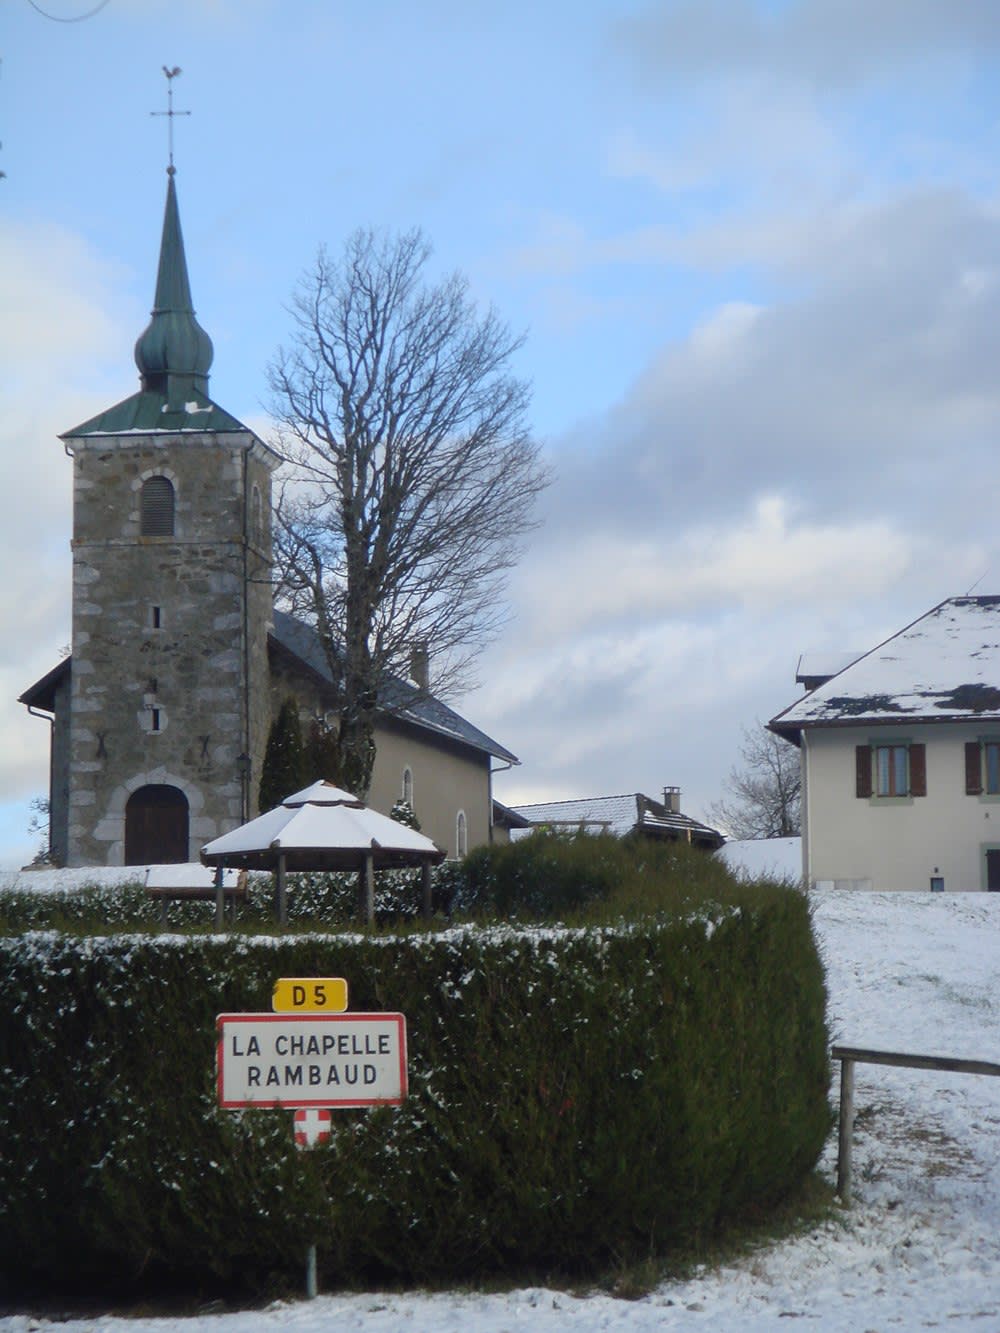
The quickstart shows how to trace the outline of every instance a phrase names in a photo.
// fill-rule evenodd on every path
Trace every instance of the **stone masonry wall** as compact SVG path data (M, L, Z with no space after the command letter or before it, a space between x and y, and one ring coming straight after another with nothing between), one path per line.
M121 864L124 858L125 805L132 792L143 785L163 783L183 790L190 807L190 860L204 841L238 824L244 815L240 755L247 752L258 769L266 739L268 702L266 638L270 609L270 470L254 453L255 441L250 433L214 436L184 433L74 440L73 641L69 779L68 862L72 864ZM175 529L172 537L140 536L139 498L143 481L154 473L169 477L175 489ZM249 506L254 485L259 490L261 519L255 535Z

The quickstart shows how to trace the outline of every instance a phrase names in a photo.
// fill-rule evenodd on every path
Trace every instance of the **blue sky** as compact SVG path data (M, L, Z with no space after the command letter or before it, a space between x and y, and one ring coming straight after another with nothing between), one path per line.
M148 318L166 181L165 64L183 68L175 85L177 182L195 304L216 348L210 391L222 406L266 434L265 365L289 330L285 303L321 241L335 250L355 226L423 227L435 247L435 271L464 270L475 294L528 336L517 369L534 382L534 425L557 476L510 589L511 625L480 665L481 687L459 706L523 760L497 787L507 801L682 787L684 808L697 816L720 792L745 726L793 701L795 660L803 649L866 649L948 595L1000 590L996 508L1000 423L1000 10L992 0L771 0L382 3L319 0L113 0L79 23L97 0L37 0L6 0L0 12L0 303L3 588L0 592L0 861L26 854L27 801L46 787L46 726L14 702L69 641L70 467L56 436L135 388L132 344Z

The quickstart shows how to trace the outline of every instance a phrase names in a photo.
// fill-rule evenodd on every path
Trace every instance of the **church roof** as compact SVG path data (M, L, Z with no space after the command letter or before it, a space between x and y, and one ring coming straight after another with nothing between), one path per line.
M379 705L383 713L490 755L511 764L519 764L517 757L437 698L398 678L391 678L382 694ZM312 627L285 612L275 610L273 640L284 650L292 655L325 683L333 684L324 652L318 636Z
M513 765L521 763L517 757L441 701L398 679L393 679L384 697L384 712L420 728L490 755ZM333 685L318 636L310 626L286 613L275 610L272 640L324 682ZM67 656L19 696L18 703L47 712L55 712L57 689L71 671L72 658Z
M207 397L208 379L213 357L212 340L198 322L193 308L173 170L170 166L157 274L156 289L150 322L135 344L134 357L140 373L140 391L64 434L60 438L159 432L246 432L248 428Z
M68 678L71 668L70 657L67 655L41 678L33 684L18 697L18 701L29 708L35 708L48 712L55 712L56 693L60 685Z
M192 390L190 397L180 403L170 404L162 393L140 391L62 435L62 440L89 436L126 434L132 432L145 434L160 431L173 432L247 432L249 428L214 403L204 394Z

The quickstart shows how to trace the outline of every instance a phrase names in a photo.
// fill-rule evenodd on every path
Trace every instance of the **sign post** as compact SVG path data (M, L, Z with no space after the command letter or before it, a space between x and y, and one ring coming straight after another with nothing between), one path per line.
M359 1108L400 1104L408 1094L406 1018L400 1013L347 1013L348 983L342 978L278 978L273 988L271 1013L224 1013L217 1017L217 1081L219 1106L230 1109L287 1107L295 1109L293 1132L297 1146L312 1147L331 1138L330 1108ZM310 1299L317 1294L316 1244L308 1246L306 1260L306 1290Z

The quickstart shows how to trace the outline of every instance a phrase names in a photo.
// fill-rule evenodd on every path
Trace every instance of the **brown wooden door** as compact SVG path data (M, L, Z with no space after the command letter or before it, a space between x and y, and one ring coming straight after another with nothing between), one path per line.
M156 784L140 788L129 798L125 813L125 865L182 863L189 859L189 815L187 799L179 789L168 785Z

